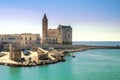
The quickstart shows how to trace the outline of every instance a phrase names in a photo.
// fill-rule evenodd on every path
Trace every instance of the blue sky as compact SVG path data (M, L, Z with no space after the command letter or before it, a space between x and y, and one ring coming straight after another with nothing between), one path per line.
M38 34L42 35L42 26L41 19L43 18L43 14L46 13L49 20L49 28L55 28L60 24L67 25L71 25L73 29L73 41L120 41L120 0L0 0L0 34L15 33L40 33Z

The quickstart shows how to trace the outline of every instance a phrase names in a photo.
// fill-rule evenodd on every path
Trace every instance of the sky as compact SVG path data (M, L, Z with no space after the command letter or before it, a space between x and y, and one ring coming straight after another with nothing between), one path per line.
M120 41L120 0L0 0L0 34L11 34L18 33L16 34L25 33L40 33L38 34L42 35L42 19L45 12L48 18L49 28L57 28L59 24L66 25L71 25L71 26L73 30L73 41Z

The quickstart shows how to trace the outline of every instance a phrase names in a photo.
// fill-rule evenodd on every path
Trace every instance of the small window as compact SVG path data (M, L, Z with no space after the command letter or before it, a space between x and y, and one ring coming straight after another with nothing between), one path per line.
M38 37L35 39L40 40L40 38Z
M27 40L27 37L25 37L25 40Z
M68 34L68 37L70 37L70 34Z
M30 40L33 40L31 38L30 36Z

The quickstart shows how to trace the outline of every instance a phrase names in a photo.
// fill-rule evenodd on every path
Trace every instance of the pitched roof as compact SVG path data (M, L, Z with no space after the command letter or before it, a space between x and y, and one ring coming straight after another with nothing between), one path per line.
M70 25L69 26L63 25L59 25L58 28L68 28L72 29Z
M47 33L50 34L56 34L57 33L57 29L49 29Z
M58 33L58 30L56 29L49 29L47 33L48 35L48 37L57 37Z

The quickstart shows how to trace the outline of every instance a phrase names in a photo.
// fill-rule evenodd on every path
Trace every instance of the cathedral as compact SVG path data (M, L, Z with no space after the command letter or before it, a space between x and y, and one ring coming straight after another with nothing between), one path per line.
M48 20L46 14L44 14L44 16L42 20L42 44L72 44L72 30L71 26L68 26L60 25L56 28L58 29L48 29Z
M29 49L35 46L39 46L41 43L42 41L42 44L72 44L72 30L71 26L68 26L60 25L56 28L58 29L48 29L48 20L46 14L44 14L44 16L42 20L42 32L43 30L42 34L42 38L41 40L40 34L25 33L19 34L0 34L0 50L5 51L9 51L9 44L14 44L18 45L22 48L27 48Z

